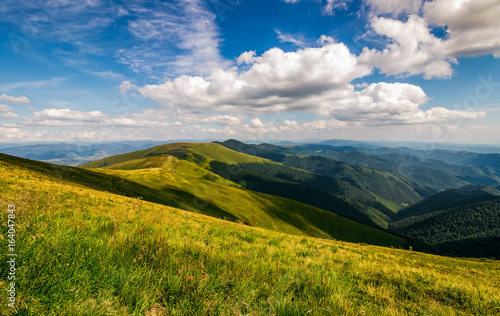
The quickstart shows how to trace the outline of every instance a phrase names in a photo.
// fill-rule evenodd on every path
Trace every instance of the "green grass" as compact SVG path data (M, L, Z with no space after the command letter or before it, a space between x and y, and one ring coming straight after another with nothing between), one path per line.
M366 189L364 184L357 180L353 184L350 178L344 181L345 173L353 174L350 170L340 172L337 167L328 172L332 177L242 153L235 151L214 143L176 143L154 147L149 149L102 159L82 166L88 168L100 168L118 170L132 170L150 168L167 168L176 172L177 166L170 163L173 157L193 163L198 166L239 184L247 189L288 198L326 210L366 225L386 228L397 210L397 205L380 197ZM372 187L382 188L383 184L372 179ZM315 159L305 157L301 160ZM335 162L335 164L348 165Z
M0 154L0 160L22 170L36 171L39 175L70 184L76 184L131 197L139 197L146 201L158 203L194 212L244 223L250 225L293 234L335 239L402 248L407 248L408 244L404 239L370 227L365 226L326 211L288 199L242 189L236 184L199 167L194 163L171 156L151 156L130 161L118 163L106 168L131 168L135 170L90 170L79 168L56 166ZM149 166L159 166L162 168L153 168Z
M489 260L448 258L395 249L285 234L235 223L86 187L49 174L0 160L0 209L5 210L1 225L1 242L6 245L7 204L16 204L18 269L16 282L18 290L18 310L12 311L2 302L2 315L296 315L494 315L500 313L500 269L498 262ZM6 255L0 254L1 287L6 289Z
M293 168L236 152L215 144L187 144L191 146L180 154L177 150L180 144L169 144L169 154L164 153L156 155L140 154L145 157L125 161L122 157L117 161L115 156L84 166L86 167L106 165L101 171L120 177L157 190L160 197L166 189L184 192L201 200L203 204L212 205L223 212L228 218L237 219L247 224L283 232L373 244L398 247L407 247L407 243L402 239L378 230L363 226L334 214L349 215L356 211L368 218L365 214L339 198L328 200L329 212L319 208L300 203L303 199L289 200L299 195L290 192L290 188L296 188L296 183L248 170L227 163L251 161L256 159L265 162L265 166L276 165L289 169ZM258 190L267 187L271 189L257 192L248 190L242 190L242 186L228 180L248 180L248 176L257 177L259 182L256 187L247 185L246 188ZM262 193L275 193L271 190L282 184L286 184L286 198ZM202 207L198 206L195 211L210 215ZM297 170L301 175L316 176L309 172ZM222 159L226 164L212 158ZM133 153L128 158L138 156ZM317 188L310 188L317 193ZM225 175L225 179L217 174ZM163 151L166 147L159 146ZM380 218L381 222L387 218ZM219 168L215 167L215 161Z
M173 143L171 144L161 145L148 149L114 156L101 159L84 165L87 168L100 168L147 157L158 156L167 154L171 156L181 157L185 159L198 162L202 161L208 163L207 158L230 164L240 163L263 162L268 160L252 156L239 153L226 148L220 145L211 143Z

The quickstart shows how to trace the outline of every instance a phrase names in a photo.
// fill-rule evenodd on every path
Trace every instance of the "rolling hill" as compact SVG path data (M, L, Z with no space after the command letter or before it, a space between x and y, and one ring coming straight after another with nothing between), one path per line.
M140 198L144 200L216 217L237 221L254 226L294 234L398 247L408 247L405 240L374 228L368 227L323 210L288 199L242 189L240 186L199 167L191 162L167 155L151 155L147 152L148 158L121 162L117 166L125 164L135 170L91 170L80 168L53 165L0 154L0 160L12 166L32 171L55 180L134 198ZM184 145L172 144L167 147L176 150ZM248 162L259 158L248 156ZM120 162L122 157L109 157ZM231 161L232 157L227 155L223 159ZM211 148L200 148L200 153Z
M254 145L248 145L234 140L230 140L219 144L236 151L255 156L272 160L281 164L292 168L310 172L320 176L324 179L323 183L306 183L322 188L326 188L325 183L335 183L339 185L332 192L337 195L349 199L351 203L356 204L360 207L370 207L364 212L374 219L374 223L385 228L389 222L393 220L396 212L403 207L432 194L433 191L414 182L382 171L349 164L318 156L298 156L279 152L283 147L268 144ZM271 174L269 169L275 169L274 176L277 172L277 168L269 168L265 170L263 165L247 164L239 164L240 167L248 168L252 167L260 172L267 172ZM286 173L280 172L281 176Z
M389 229L401 235L422 240L444 253L457 256L486 257L500 259L500 192L494 189L483 186L468 186L458 189L443 191L401 211L398 215L401 219L390 224Z
M107 169L130 170L158 166L173 170L171 166L165 166L162 162L174 157L182 161L187 161L198 167L238 184L246 189L279 196L291 199L327 210L367 225L387 227L387 223L392 219L388 216L395 215L389 208L379 201L370 192L357 189L345 181L331 178L274 162L270 160L244 154L231 150L217 144L178 143L159 146L146 150L105 158L86 165L83 167L93 168L97 167ZM385 213L379 210L384 209Z
M393 210L399 210L403 204L411 204L425 196L429 196L432 191L413 182L382 171L342 162L319 156L300 156L289 154L279 153L283 147L268 144L256 145L248 145L235 140L229 140L219 144L226 147L243 153L247 153L256 156L270 159L292 167L298 168L345 181L360 189L365 189L383 199L391 202L395 204Z
M17 309L13 310L2 304L2 314L7 315L343 315L494 315L500 313L499 270L498 261L449 258L403 250L286 234L223 220L139 199L133 192L137 190L149 198L162 199L159 191L114 174L129 172L112 170L99 171L57 166L0 154L0 208L6 210L8 205L15 205L17 269L16 273ZM148 167L130 172L155 171L154 162L176 168L167 175L181 183L188 180L186 173L199 172L197 180L207 176L210 182L233 188L232 194L239 192L238 185L213 175L185 160L171 158L172 163L151 156L134 162ZM0 254L0 285L7 289L8 258L5 251ZM264 199L265 195L248 192L256 207L248 212L259 211L258 199ZM9 228L6 221L0 221L0 229L3 242ZM278 200L289 206L298 204L284 199L266 201L271 205ZM229 197L238 204L243 195Z

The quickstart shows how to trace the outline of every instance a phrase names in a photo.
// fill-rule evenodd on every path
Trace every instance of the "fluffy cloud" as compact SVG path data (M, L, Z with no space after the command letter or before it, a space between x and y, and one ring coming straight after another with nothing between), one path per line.
M389 38L392 42L381 51L365 48L359 57L360 62L364 62L368 65L379 68L382 73L394 75L402 74L411 75L423 74L427 80L434 77L441 78L450 78L453 72L452 65L456 59L443 55L443 41L431 34L430 30L424 19L415 15L411 15L406 22L382 17L376 17L371 20L371 27L378 34Z
M444 108L440 107L436 107L426 111L420 111L413 113L405 113L401 114L399 118L402 122L409 123L438 123L454 121L460 121L466 119L480 119L486 116L486 112L479 112L451 110Z
M11 111L14 109L4 104L0 104L0 118L3 119L13 119L18 117L18 115Z
M138 89L141 94L175 108L182 108L211 111L245 112L249 115L273 112L283 112L306 111L343 121L370 121L374 124L390 124L438 122L447 120L446 115L450 116L449 120L453 120L453 114L465 118L474 119L483 117L475 112L458 111L444 113L436 108L424 113L420 108L429 99L421 88L412 84L382 82L355 86L349 83L354 79L368 75L373 71L370 66L360 63L361 57L354 56L345 45L337 43L330 38L324 36L320 38L321 47L308 48L286 53L278 48L271 49L258 56L253 51L243 53L237 61L241 64L247 64L249 68L242 71L235 67L228 70L217 69L209 76L205 77L185 75L158 85L148 85ZM263 128L263 123L256 117L248 128ZM422 31L416 38L425 38L427 32ZM393 36L400 36L393 30Z
M29 104L31 103L29 99L28 98L24 96L20 97L16 97L10 96L4 93L0 95L0 101L3 101L18 104Z
M199 122L204 123L216 123L217 125L224 126L232 126L240 124L240 119L234 116L230 115L212 115L214 116L209 116L199 119Z
M421 5L423 1L396 1L366 0L372 9L372 14L389 13L396 17L403 13L410 14L405 21L382 17L374 17L369 21L372 32L390 40L385 48L380 50L364 48L359 60L368 65L379 68L382 73L393 75L412 75L423 74L425 79L438 78L450 78L453 72L452 66L460 56L476 56L488 54L493 54L496 58L500 57L500 18L500 2L496 0L440 0L428 1ZM446 35L442 38L438 38L431 33L431 29L436 26L446 28Z
M365 0L365 3L371 7L372 11L371 13L376 15L385 14L390 14L394 16L397 16L404 13L413 14L418 13L420 8L422 4L422 0L408 0L404 1L398 0Z
M129 81L123 81L119 87L119 90L122 95L126 94L129 91L137 88L137 86L133 84Z
M75 111L68 109L46 109L39 111L34 111L33 118L37 120L71 120L87 122L98 122L107 117L107 115L99 111L83 112L79 111Z
M255 118L251 120L251 122L250 126L253 127L260 128L264 126L264 124L262 123L260 119L256 118Z
M500 55L500 2L496 0L435 0L431 2L425 2L423 9L423 15L428 23L440 26L447 27L448 37L443 45L444 53L448 56L456 57L461 56L474 56L488 54L492 54L499 59Z
M166 104L195 109L232 111L263 112L301 110L315 110L315 104L307 105L300 102L306 98L317 96L332 90L344 89L353 79L365 76L371 73L371 67L358 64L356 56L350 53L349 49L343 44L336 43L330 38L322 37L323 46L298 50L294 52L285 52L277 47L267 51L260 56L255 56L255 52L246 52L241 55L237 62L249 64L250 68L240 73L236 67L228 70L216 69L209 77L191 76L182 76L159 85L148 85L138 89L145 96Z
M22 130L22 129L12 127L8 127L0 126L0 138L4 142L11 142L16 141L16 142L39 141L43 141L47 134L46 131L31 132Z

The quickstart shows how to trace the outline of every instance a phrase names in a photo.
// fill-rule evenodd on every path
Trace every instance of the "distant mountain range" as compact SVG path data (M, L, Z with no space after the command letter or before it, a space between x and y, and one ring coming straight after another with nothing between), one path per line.
M469 184L479 184L491 186L500 184L500 154L483 154L463 152L456 153L438 150L424 152L416 151L411 149L377 148L370 149L346 146L338 147L323 145L311 144L291 146L278 146L270 144L250 145L230 140L220 144L235 150L279 161L285 155L317 156L329 158L339 161L387 172L410 180L436 193L441 190L463 186Z

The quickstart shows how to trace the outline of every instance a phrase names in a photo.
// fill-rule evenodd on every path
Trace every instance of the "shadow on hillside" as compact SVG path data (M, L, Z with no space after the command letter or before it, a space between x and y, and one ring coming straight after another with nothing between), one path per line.
M500 261L500 237L491 237L487 238L473 238L456 241L441 243L433 246L444 254L451 256L464 257L487 258L495 259Z

